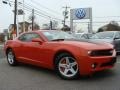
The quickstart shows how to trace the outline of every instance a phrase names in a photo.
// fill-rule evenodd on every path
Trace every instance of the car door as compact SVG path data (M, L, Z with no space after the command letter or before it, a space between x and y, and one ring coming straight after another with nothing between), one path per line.
M18 38L17 42L19 46L18 45L16 49L15 49L18 60L21 61L25 60L26 54L25 52L26 50L25 46L24 48L25 44L29 43L28 42L27 38L28 34L26 33L23 34L18 37Z
M117 32L115 35L114 39L114 43L116 51L119 52L120 52L120 32Z
M54 53L53 49L56 45L53 43L45 41L43 40L45 39L41 38L43 36L39 36L39 34L36 35L36 33L31 33L33 34L30 33L26 33L28 34L24 34L21 38L19 38L20 45L21 43L20 47L19 52L21 52L20 57L19 55L19 60L21 60L21 62L28 63L44 67L52 67L52 58ZM39 38L44 41L43 42L41 45L39 42L32 42L31 40L35 38Z
M39 34L35 33L26 33L23 37L19 38L21 44L21 48L20 53L21 51L21 55L20 59L22 59L25 63L27 61L31 63L39 62L40 64L41 60L41 52L40 54L41 50L41 46L43 45L41 45L37 42L32 42L32 39L37 38L41 38Z

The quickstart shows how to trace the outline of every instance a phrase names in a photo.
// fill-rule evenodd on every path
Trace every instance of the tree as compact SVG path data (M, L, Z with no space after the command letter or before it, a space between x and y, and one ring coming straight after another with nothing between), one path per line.
M112 21L108 24L116 25L114 26L119 26L118 22L114 21Z
M29 16L29 20L32 22L33 19L33 26L34 30L39 30L40 28L40 26L35 22L36 16L32 14Z
M98 29L98 32L107 31L120 31L120 27L118 23L116 21L112 21L108 24L103 26Z
M65 26L61 28L61 30L66 31L70 31L70 27L66 25Z
M35 22L33 26L35 30L39 30L40 28L40 26L36 23Z
M42 27L42 29L48 30L50 27L50 25L48 24L43 24Z

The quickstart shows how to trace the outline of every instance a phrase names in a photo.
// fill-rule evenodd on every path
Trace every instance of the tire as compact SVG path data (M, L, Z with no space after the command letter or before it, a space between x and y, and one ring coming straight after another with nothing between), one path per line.
M19 63L17 63L15 55L13 51L11 50L13 49L9 49L7 52L7 58L8 64L12 66L15 66Z
M58 55L55 60L55 70L56 72L61 78L66 80L77 79L79 75L78 63L77 63L75 58L69 54L67 53L63 53L59 55Z

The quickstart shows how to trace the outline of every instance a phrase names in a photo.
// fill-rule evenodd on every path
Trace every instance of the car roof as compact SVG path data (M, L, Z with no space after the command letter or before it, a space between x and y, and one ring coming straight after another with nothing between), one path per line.
M99 33L110 32L120 32L120 31L105 31L101 32L97 32Z
M73 33L76 34L85 34L83 33Z
M93 34L91 33L73 33L76 34L81 34L79 35L84 34Z
M51 32L52 31L62 31L60 30L32 30L34 31L29 31L24 33L29 33L36 32L37 33L49 31ZM23 32L21 35L24 34Z
M49 32L54 31L63 31L61 30L36 30L34 31L30 31L33 32L42 32L51 31Z

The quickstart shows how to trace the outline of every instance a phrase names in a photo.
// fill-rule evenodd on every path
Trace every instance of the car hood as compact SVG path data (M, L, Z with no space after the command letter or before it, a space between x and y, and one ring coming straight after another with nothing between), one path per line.
M90 41L103 42L111 43L112 45L113 40L111 39L89 39Z
M93 49L91 50L96 49L108 49L113 48L113 45L108 43L103 42L105 43L91 40L65 40L60 43L62 43L76 46L89 50Z

